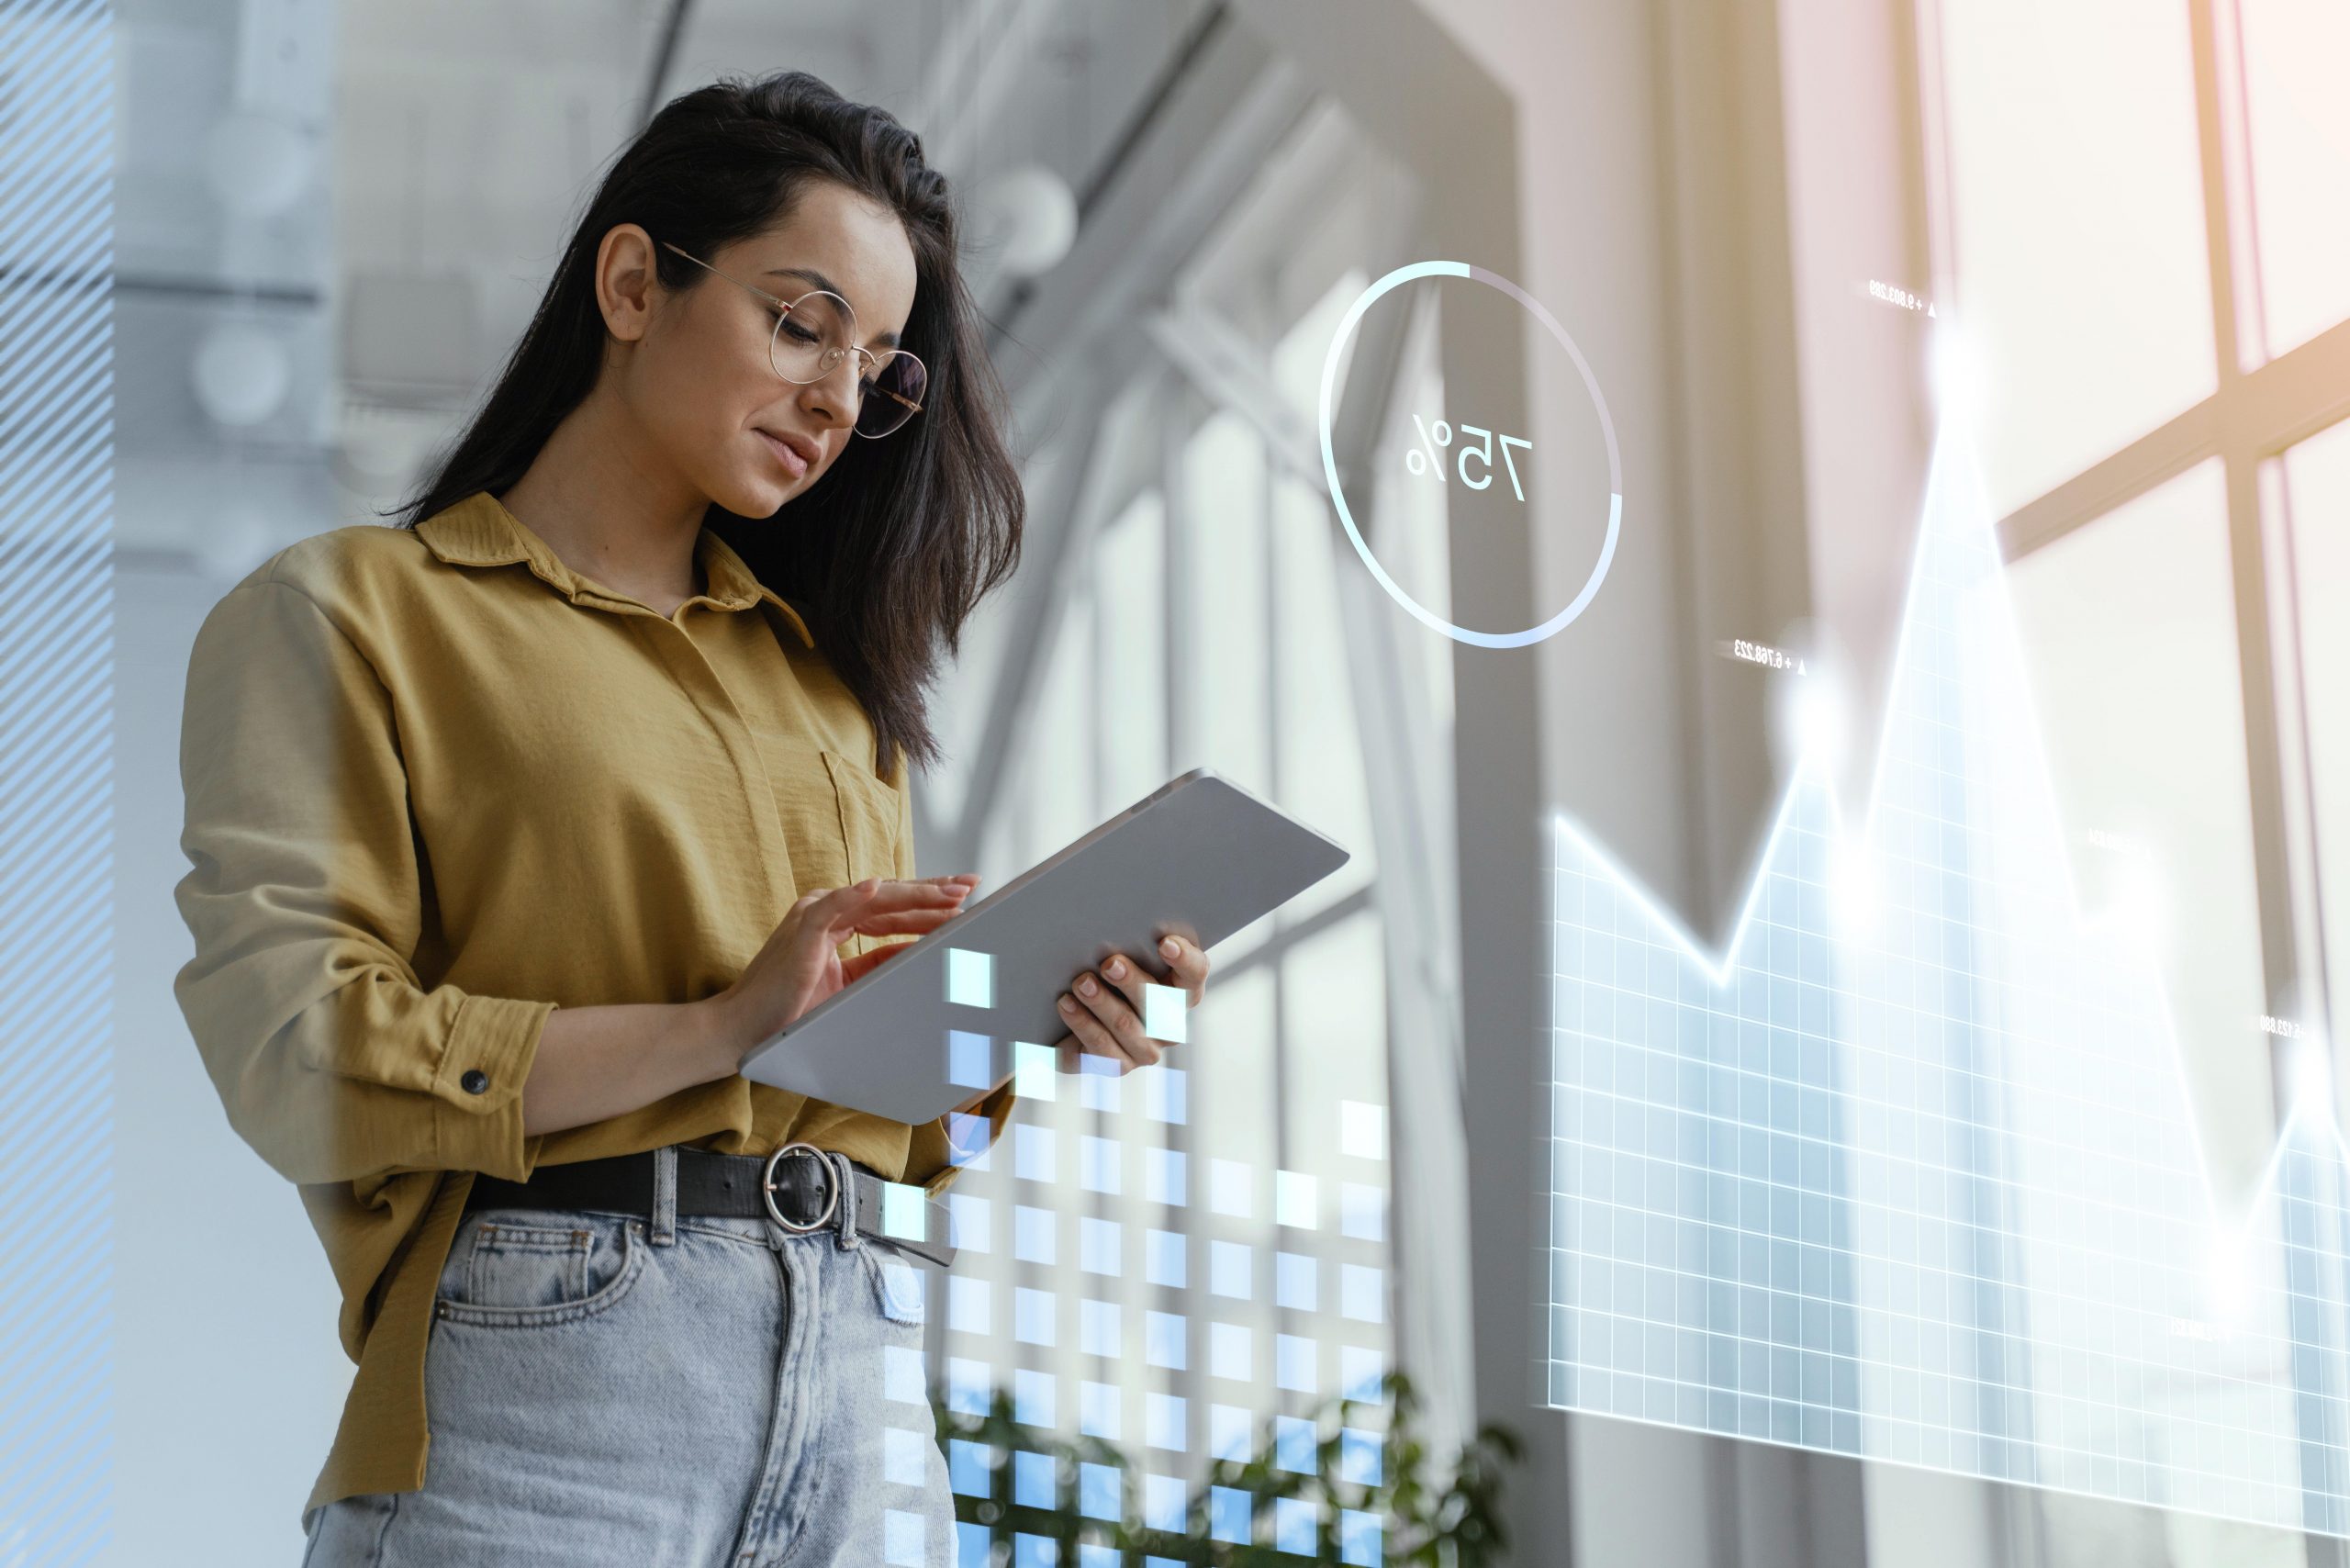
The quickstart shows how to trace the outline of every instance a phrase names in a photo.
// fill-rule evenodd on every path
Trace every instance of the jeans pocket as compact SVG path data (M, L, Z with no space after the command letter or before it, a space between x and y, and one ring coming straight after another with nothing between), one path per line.
M920 1327L925 1321L928 1281L918 1267L902 1260L887 1244L869 1238L857 1250L872 1281L878 1307L883 1317L901 1325Z
M626 1296L645 1266L641 1221L614 1215L516 1211L511 1219L499 1211L485 1210L468 1217L454 1241L441 1277L435 1313L441 1320L494 1327L532 1327L575 1321L606 1310Z

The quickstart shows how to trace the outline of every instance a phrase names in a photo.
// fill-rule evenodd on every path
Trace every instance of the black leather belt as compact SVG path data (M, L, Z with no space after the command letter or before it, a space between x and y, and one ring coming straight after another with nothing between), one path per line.
M770 1218L786 1229L805 1234L839 1224L842 1160L808 1144L793 1143L765 1156L726 1155L682 1146L677 1148L675 1214ZM645 1152L538 1168L524 1183L476 1173L464 1207L586 1210L653 1216L655 1204L655 1152ZM888 1182L861 1165L846 1161L856 1232L946 1267L954 1257L948 1209L913 1186Z

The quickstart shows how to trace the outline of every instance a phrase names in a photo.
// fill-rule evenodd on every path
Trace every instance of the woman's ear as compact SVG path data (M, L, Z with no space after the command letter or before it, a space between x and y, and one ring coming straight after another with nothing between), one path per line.
M641 339L647 328L660 286L656 276L655 245L647 230L634 223L624 223L609 230L599 243L595 264L595 286L599 309L608 330L617 340L632 342Z

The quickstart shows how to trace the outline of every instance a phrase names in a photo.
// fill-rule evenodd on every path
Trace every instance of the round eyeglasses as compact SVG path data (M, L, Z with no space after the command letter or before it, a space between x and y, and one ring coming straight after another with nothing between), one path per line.
M877 353L859 344L853 310L840 295L818 288L788 301L739 280L666 241L662 247L744 290L764 303L774 316L767 350L772 369L786 383L803 386L825 379L845 361L857 360L856 433L874 439L893 432L922 409L927 381L927 369L918 357L904 349L888 349Z

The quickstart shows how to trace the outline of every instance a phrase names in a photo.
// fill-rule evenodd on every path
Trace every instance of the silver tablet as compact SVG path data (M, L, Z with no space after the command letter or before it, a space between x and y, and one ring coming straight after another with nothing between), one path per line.
M744 1058L746 1078L894 1120L919 1125L1013 1076L1016 1041L1053 1047L1065 1036L1055 1001L1080 971L1123 951L1163 979L1156 941L1169 930L1209 948L1342 867L1349 854L1329 839L1205 768L1186 773L961 912L951 921L791 1023Z

